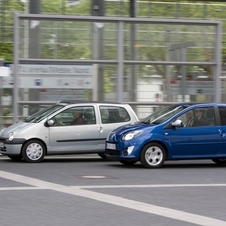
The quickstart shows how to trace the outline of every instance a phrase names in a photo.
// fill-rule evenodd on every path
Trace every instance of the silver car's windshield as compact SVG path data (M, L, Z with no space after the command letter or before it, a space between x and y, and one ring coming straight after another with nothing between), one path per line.
M53 113L64 107L64 105L53 105L49 107L37 112L37 113L34 114L30 116L25 118L26 119L23 119L24 122L28 122L37 123L39 122Z
M178 106L170 106L155 112L147 117L140 121L140 123L151 124L160 124L164 122L177 113L183 110L187 106L180 106L176 105Z

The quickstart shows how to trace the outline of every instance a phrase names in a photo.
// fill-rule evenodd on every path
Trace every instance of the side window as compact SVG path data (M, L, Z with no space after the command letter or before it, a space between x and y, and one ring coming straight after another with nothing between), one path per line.
M84 110L83 116L86 123L87 124L96 124L96 119L95 112L93 107L86 107Z
M54 126L62 126L81 125L95 123L95 116L93 107L71 107L71 108L64 110L66 111L61 112L54 117L53 119L55 122ZM85 111L89 111L89 115L88 112ZM88 119L88 115L90 116ZM92 114L93 112L93 116Z
M183 115L183 120L182 120L184 127L193 127L194 125L195 118L195 114L193 110L191 110L189 111L184 114Z
M212 107L205 107L201 108L196 108L194 111L195 113L194 126L212 126L216 125L215 118L214 108Z
M100 106L100 108L101 120L103 124L111 123L115 123L126 122L130 121L130 117L128 113L125 108L114 106L115 107L109 106Z
M216 124L215 121L214 108L212 107L207 107L203 108L199 108L192 110L188 111L179 117L177 118L180 119L182 122L184 127L191 127L208 126L214 125Z
M219 107L219 111L221 123L221 125L226 125L226 107Z

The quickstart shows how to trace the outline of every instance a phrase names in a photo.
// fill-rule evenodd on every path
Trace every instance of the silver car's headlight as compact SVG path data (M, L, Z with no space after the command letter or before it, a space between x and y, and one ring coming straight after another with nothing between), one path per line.
M138 130L130 132L123 136L122 140L130 140L134 138L135 137L140 136L138 135L142 134L143 130Z
M0 131L0 135L2 138L3 134L3 133L5 129L3 129Z
M11 141L14 139L14 133L12 131L10 134L9 132L8 140Z

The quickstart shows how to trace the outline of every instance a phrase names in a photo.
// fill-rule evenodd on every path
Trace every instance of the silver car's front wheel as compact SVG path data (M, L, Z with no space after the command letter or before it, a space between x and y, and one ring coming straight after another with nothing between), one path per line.
M165 150L162 145L161 145L157 143L150 143L143 148L141 153L140 160L143 166L147 168L157 168L161 167L164 163L166 158L166 154Z
M23 146L22 151L22 155L25 161L28 162L33 163L37 162L41 162L43 159L45 155L45 147L43 143L41 141L37 140L30 140Z

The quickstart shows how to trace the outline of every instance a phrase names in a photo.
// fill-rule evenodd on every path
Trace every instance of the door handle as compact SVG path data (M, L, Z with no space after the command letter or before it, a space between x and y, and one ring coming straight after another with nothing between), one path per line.
M100 133L103 133L103 127L100 127Z
M218 131L220 135L220 136L225 137L225 132L226 131L222 130L219 129Z

